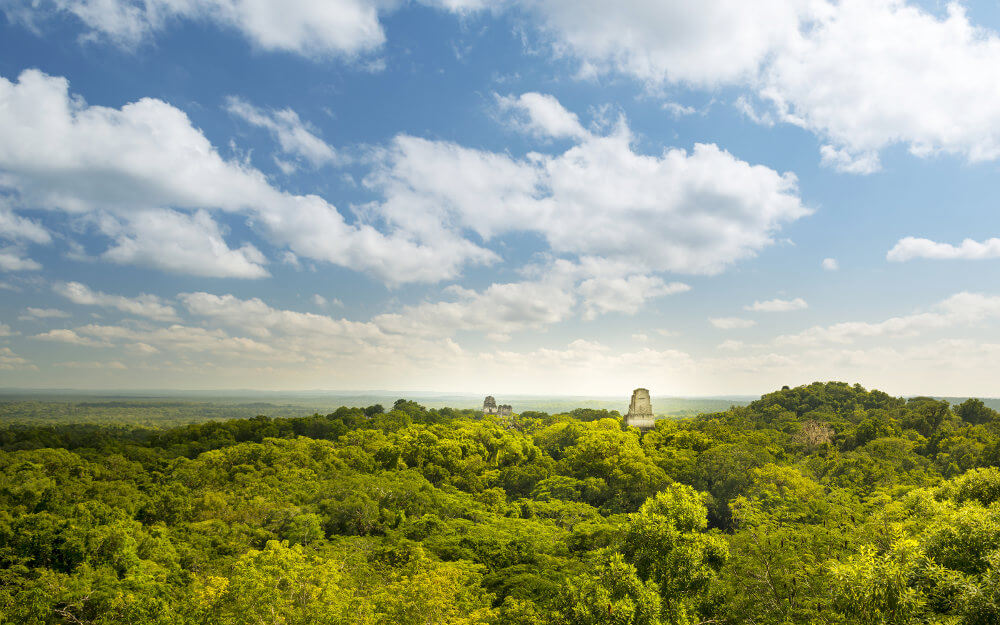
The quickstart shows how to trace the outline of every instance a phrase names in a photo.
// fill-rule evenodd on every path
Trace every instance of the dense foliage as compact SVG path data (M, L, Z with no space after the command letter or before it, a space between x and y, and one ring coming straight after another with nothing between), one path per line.
M558 415L524 413L510 423L450 409L432 410L402 399L392 407L342 408L329 415L282 419L258 418L196 424L162 431L86 426L7 428L0 437L0 621L14 623L199 623L211 624L439 623L586 624L729 623L999 623L1000 608L1000 416L975 399L956 406L926 397L905 400L841 383L817 383L766 395L748 406L683 420L662 420L647 434L624 428L617 414L594 410Z

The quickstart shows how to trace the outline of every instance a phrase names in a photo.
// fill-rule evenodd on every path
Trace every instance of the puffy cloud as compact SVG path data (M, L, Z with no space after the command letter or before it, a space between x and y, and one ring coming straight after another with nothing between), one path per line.
M35 335L31 338L47 341L72 344L76 345L94 347L106 347L110 344L81 335L75 331L70 329L54 329L46 332Z
M169 321L177 319L177 314L174 308L164 303L160 297L154 295L144 294L134 298L107 294L92 290L87 286L78 282L62 282L54 285L53 290L60 295L79 305L94 306L113 308L125 313L162 321Z
M27 307L24 314L18 318L22 320L35 320L59 318L67 318L71 316L69 313L58 309L50 308L45 308Z
M756 301L750 305L744 306L744 310L756 312L786 312L805 309L809 307L807 303L803 298L797 298L790 300L785 300L778 298L765 301Z
M865 174L875 173L881 169L881 165L878 153L871 151L859 154L854 154L843 148L838 149L831 145L823 145L820 150L821 156L821 164L830 167L842 173Z
M36 22L50 12L57 11L74 15L95 35L103 36L121 45L133 47L154 33L164 29L174 20L188 20L210 22L223 27L236 29L253 44L261 49L286 51L309 56L352 56L376 50L386 40L379 19L379 11L393 7L394 3L375 0L333 0L326 2L314 2L307 0L147 0L139 4L126 0L54 0L44 3L13 0L2 6L8 16Z
M51 243L51 236L45 228L36 222L17 215L11 210L0 204L0 237L10 240L23 241L41 244Z
M30 363L30 361L20 356L7 347L0 347L0 370L17 370L24 369L37 370L37 366Z
M476 331L508 339L510 333L527 329L540 329L568 318L577 302L571 284L557 276L549 279L511 283L493 284L481 292L457 287L449 287L446 291L454 297L453 301L428 302L404 308L400 313L390 313L377 316L373 321L386 331L408 336L447 336L459 331Z
M4 337L11 336L12 332L10 326L1 322L0 323L0 337Z
M598 0L518 0L511 2L529 13L557 50L580 59L582 76L611 71L636 78L654 91L672 83L709 88L725 85L746 88L773 109L759 113L744 94L736 102L750 117L767 124L777 119L806 128L826 141L820 153L823 164L847 173L868 174L880 169L879 152L892 144L905 144L915 155L957 154L973 162L1000 158L1000 37L996 32L973 24L959 2L948 2L943 17L907 0L769 0L749 3L736 0L712 0L694 4L680 0L605 2Z
M150 239L149 221L172 221L171 232L188 231L182 218L161 211L165 206L177 211L220 211L244 214L262 233L280 245L287 245L297 256L334 263L374 274L388 282L435 281L456 276L465 264L491 262L497 256L471 242L453 237L445 241L422 240L402 231L385 234L365 223L348 224L337 209L318 196L289 194L272 187L261 172L240 162L225 160L183 112L162 101L146 98L117 109L89 105L70 95L68 81L28 69L14 83L0 77L0 169L5 187L17 192L22 203L36 207L91 214L110 214L126 224L112 258L162 266L171 261L154 259L140 250L140 229ZM189 219L210 228L198 245L200 261L218 263L214 269L187 259L170 269L196 269L199 275L261 275L260 258L251 247L230 249L203 216ZM10 254L0 267L38 268ZM191 243L191 232L184 233L184 240Z
M835 271L839 269L839 265L838 261L834 258L826 258L822 261L821 265L824 270L831 271Z
M887 253L887 260L895 262L904 262L918 258L943 260L962 259L967 260L990 259L1000 257L1000 238L992 238L980 243L971 239L966 239L958 246L933 241L925 238L905 237L897 242L895 246Z
M665 283L660 277L637 274L626 276L589 278L580 284L579 291L585 300L584 319L594 319L600 314L611 312L619 312L627 314L635 314L647 300L689 291L691 286L680 282Z
M244 244L240 249L231 249L225 241L219 226L206 211L198 211L193 214L180 213L174 210L154 210L139 211L128 216L123 224L110 224L108 219L103 220L105 233L113 234L114 244L102 254L103 258L119 264L141 265L175 273L208 277L259 278L270 275L262 265L267 262L262 253L251 244Z
M333 319L329 316L276 309L271 307L258 298L243 300L229 294L220 296L203 292L181 294L179 298L191 314L211 319L220 324L242 329L259 338L269 337L276 334L320 341L331 338L352 340L359 339L379 339L381 331L372 323Z
M584 64L584 72L618 71L653 85L676 82L707 86L752 80L767 57L793 36L801 21L817 3L812 0L762 0L750 3L739 0L721 0L693 3L682 0L623 0L614 4L598 0L521 0L520 4L539 19L541 28L551 36L557 49L578 57Z
M634 152L631 134L623 121L609 136L587 136L563 153L553 156L534 154L525 159L402 135L377 156L379 164L365 183L383 194L385 200L369 208L402 229L445 241L456 238L455 230L467 228L487 239L509 232L533 231L543 235L554 253L597 257L630 264L633 273L665 271L714 275L736 261L750 257L773 242L772 235L781 225L810 213L798 197L796 176L742 161L714 145L696 144L692 152L673 148L656 157Z
M893 143L906 143L914 154L925 155L942 152L962 155L972 161L996 159L1000 154L1000 36L971 24L959 3L948 3L946 16L940 18L904 0L844 0L826 7L810 27L796 31L795 37L775 55L763 74L760 95L774 103L783 119L829 138L834 145L824 148L824 162L865 173L877 167L877 151Z
M780 344L801 345L817 345L827 343L850 343L862 338L895 337L914 337L926 331L978 323L987 319L1000 317L1000 296L963 292L951 296L935 305L933 312L923 312L895 317L879 322L845 322L824 326L815 326L797 334L777 336L776 342Z
M185 355L196 354L207 354L219 357L236 357L283 360L302 360L294 353L283 354L271 346L253 339L242 337L232 337L222 330L196 327L174 324L167 327L140 327L89 324L72 330L54 330L46 334L58 333L67 337L75 336L93 344L108 346L124 343L131 345L141 344Z
M710 318L709 321L714 327L725 330L749 328L757 324L752 320L734 317L722 317L720 318Z
M110 361L67 361L56 363L54 366L77 369L100 369L127 370L128 367L121 362L116 360Z
M0 248L0 271L12 272L17 271L33 271L41 269L42 266L37 262L24 256L23 250L16 246L8 246L10 247Z
M264 111L237 97L227 98L226 108L232 114L255 126L268 130L279 144L282 152L304 160L314 167L318 167L334 162L337 158L336 151L319 137L301 121L297 113L289 108L275 111Z
M520 130L540 137L563 138L583 138L588 134L579 121L577 115L565 109L557 99L551 95L529 92L516 97L511 95L505 96L497 96L497 102L501 111L509 112L513 114L512 125Z

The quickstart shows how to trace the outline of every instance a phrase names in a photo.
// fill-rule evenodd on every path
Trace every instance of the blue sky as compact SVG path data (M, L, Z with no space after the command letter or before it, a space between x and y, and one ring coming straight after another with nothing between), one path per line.
M277 2L158 0L1 0L0 5L0 387L145 388L373 389L566 394L625 394L637 385L669 395L755 393L818 379L844 379L901 394L997 395L994 373L1000 363L1000 240L995 188L1000 150L1000 14L995 3L922 3L885 0L648 1L476 0Z

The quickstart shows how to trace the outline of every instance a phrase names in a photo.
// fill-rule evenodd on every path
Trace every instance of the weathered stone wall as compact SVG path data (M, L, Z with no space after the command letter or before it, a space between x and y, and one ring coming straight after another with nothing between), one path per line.
M626 425L643 429L652 429L655 425L655 420L652 409L650 395L648 390L643 388L634 389L631 399L628 412L625 419Z
M497 414L497 405L494 396L486 396L483 405L483 413L486 415L490 415Z

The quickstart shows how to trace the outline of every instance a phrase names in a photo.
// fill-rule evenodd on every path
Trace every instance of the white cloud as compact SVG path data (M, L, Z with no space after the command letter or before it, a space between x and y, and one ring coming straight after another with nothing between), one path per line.
M987 319L1000 317L1000 296L991 296L974 293L963 292L954 295L936 304L933 312L921 312L892 318L879 322L844 322L826 326L816 326L799 333L779 336L776 340L777 344L800 345L816 345L826 343L853 343L856 339L886 337L910 337L919 335L925 331L979 323Z
M18 318L22 320L35 320L59 318L67 318L71 316L69 313L58 309L50 308L45 308L27 307L24 314Z
M811 0L762 0L755 2L732 0L693 3L682 0L626 0L610 3L599 0L522 0L521 4L539 18L541 28L553 38L556 49L574 55L584 62L590 72L615 70L653 85L674 81L706 86L751 80L764 60L793 35L810 6L816 4Z
M289 108L275 111L264 111L237 97L228 97L225 105L229 112L255 126L266 129L271 133L284 153L303 159L315 168L334 162L337 158L336 151L319 137L301 121L297 113Z
M57 363L53 366L77 369L101 369L124 370L128 368L121 361L114 360L112 361L66 361Z
M91 347L107 347L109 344L82 336L75 331L70 329L54 329L46 332L35 335L31 338L47 341L72 344Z
M918 258L942 260L951 260L955 259L972 260L1000 258L1000 238L992 238L980 243L971 239L966 239L958 246L933 241L925 238L905 237L897 242L895 246L887 253L887 260L895 262L904 262Z
M92 290L87 286L78 282L62 282L54 285L53 290L60 295L79 305L94 306L113 308L125 313L162 321L169 321L177 319L177 314L174 308L164 303L160 297L154 295L142 294L134 298L129 298L117 295L111 295Z
M338 320L324 315L276 309L271 307L258 298L243 300L228 294L220 296L203 292L180 294L179 298L191 314L212 320L219 324L244 330L258 338L268 338L275 334L316 341L319 346L325 347L325 341L331 339L351 341L358 340L376 340L382 337L380 329L371 322L356 322L343 319Z
M130 346L141 343L151 347L184 355L199 354L207 354L219 357L243 357L289 361L299 361L301 357L293 353L282 353L271 346L253 339L242 337L232 337L222 330L187 326L176 324L165 327L152 328L90 324L71 330L54 330L47 334L57 333L69 337L75 336L96 345L108 346L124 343Z
M4 248L0 248L0 271L12 272L17 271L33 271L41 269L42 266L34 260L25 257L23 250L16 246L11 246Z
M852 154L846 149L839 149L829 145L824 145L820 147L821 159L821 164L832 168L842 173L863 174L870 174L880 171L881 165L878 152L871 151L859 154Z
M634 273L666 271L711 275L773 243L772 235L781 225L810 213L798 197L796 177L742 161L714 145L696 144L692 152L674 148L654 157L634 152L631 133L623 121L609 136L588 136L562 154L551 156L533 154L524 159L403 135L397 136L390 148L377 155L380 165L364 182L384 194L385 200L370 209L402 229L444 241L457 237L451 229L468 228L487 240L507 232L533 231L543 235L554 253L601 257L612 262L628 263Z
M51 236L45 228L36 222L17 215L11 210L3 207L0 203L0 237L10 240L25 241L41 244L51 243Z
M821 265L824 270L831 271L835 271L839 269L839 264L837 260L833 258L826 258L822 261Z
M661 105L661 108L669 113L673 118L679 118L697 113L699 111L691 106L682 105L676 102L666 102Z
M880 169L879 152L890 145L905 144L914 155L955 154L972 161L1000 159L1000 35L971 22L960 2L947 2L945 16L936 15L912 0L765 0L758 2L715 0L692 3L681 0L605 2L598 0L518 0L514 2L536 18L539 30L550 38L555 51L580 59L582 77L612 71L633 77L655 92L676 83L699 87L735 86L745 88L773 110L759 113L746 95L739 95L736 106L763 124L776 119L803 127L823 139L822 163L847 173L866 174Z
M660 277L636 274L627 276L609 276L590 278L582 282L579 287L579 292L585 299L584 319L595 319L598 315L610 312L635 314L647 300L669 295L690 291L690 286L680 282L665 283Z
M0 323L0 337L7 337L12 335L12 332L10 326L1 322Z
M172 273L221 278L260 278L270 275L263 265L268 261L259 250L248 243L237 249L230 249L218 225L206 211L200 210L191 215L170 210L144 210L128 215L124 224L115 224L108 219L102 221L106 233L113 236L115 244L103 253L101 257L116 263L151 267Z
M744 306L744 310L756 312L786 312L805 309L809 307L807 303L803 298L797 298L790 300L785 300L778 298L765 301L756 301L750 305Z
M738 351L744 349L745 343L738 340L729 339L724 341L717 346L717 349L727 351Z
M734 317L723 317L721 318L710 318L709 321L714 327L725 330L749 328L757 324L752 320Z
M86 105L80 98L70 95L67 80L28 69L15 84L0 77L0 169L5 187L17 192L21 202L31 206L94 215L110 214L127 224L136 212L164 216L168 213L147 213L169 207L177 211L215 210L245 215L259 232L277 244L288 246L297 256L334 263L376 275L387 282L434 281L455 277L466 263L490 263L496 255L464 239L420 239L401 231L385 234L363 222L348 224L337 209L316 195L292 195L272 187L262 173L239 161L226 161L183 112L162 101L146 98L117 109ZM260 274L258 256L247 246L234 250L222 245L217 231L212 231L199 244L204 262L215 258L222 266L213 269L186 261L176 268L197 268L200 275ZM140 250L130 251L127 246L111 256L148 263L168 263L144 256ZM9 254L5 266L16 266L15 258ZM20 268L38 268L22 260ZM123 233L125 244L130 238L127 225ZM174 231L182 220L174 215Z
M407 336L449 336L458 331L474 331L506 337L513 332L529 329L540 329L570 317L577 300L572 289L572 284L558 269L545 279L512 283L493 284L482 291L475 291L455 286L445 289L454 299L450 301L426 302L415 306L405 307L401 312L379 315L372 320L385 331Z
M303 0L147 0L139 4L125 0L55 0L50 4L12 0L3 6L8 16L37 21L50 7L76 16L90 31L92 36L103 36L120 45L133 47L151 35L167 28L174 20L188 20L213 23L221 27L235 29L259 49L291 52L311 57L350 56L371 52L381 46L385 38L379 19L379 11L391 8L394 3L375 0L333 0L326 2Z
M22 369L37 370L37 366L31 364L30 361L20 356L7 347L0 347L0 370L17 370Z
M829 139L833 145L824 148L824 162L865 173L877 167L877 150L901 142L918 156L940 153L958 154L972 161L1000 158L1000 39L995 32L973 26L958 3L947 4L947 16L940 18L904 0L843 0L823 8L822 17L797 33L788 45L779 50L764 71L760 92L764 98L773 102L783 119Z
M563 138L582 138L588 136L587 132L580 123L577 115L565 109L557 99L551 95L531 92L516 96L495 96L500 110L512 114L511 124L520 130L540 137Z

